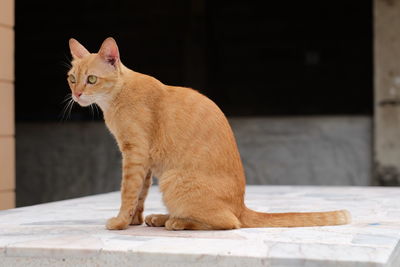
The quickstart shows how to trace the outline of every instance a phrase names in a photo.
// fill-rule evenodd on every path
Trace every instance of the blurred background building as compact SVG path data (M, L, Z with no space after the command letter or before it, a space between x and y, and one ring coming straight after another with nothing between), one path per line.
M14 177L16 182L16 205L20 206L110 191L118 190L121 176L121 159L114 140L105 127L101 115L75 105L67 119L63 118L63 100L69 91L66 79L67 65L70 59L68 39L73 36L92 52L96 52L105 37L113 36L119 44L122 62L133 70L151 75L168 84L195 88L216 102L228 117L234 130L245 167L248 184L349 185L398 185L400 161L400 119L398 111L400 87L400 0L348 1L216 1L202 0L134 1L130 0L30 1L15 0L15 26L14 28L14 0L0 0L0 176L0 203L4 203L4 196L13 203ZM15 99L16 175L14 175L14 116L13 111L14 57L15 61ZM15 58L13 32L15 28Z

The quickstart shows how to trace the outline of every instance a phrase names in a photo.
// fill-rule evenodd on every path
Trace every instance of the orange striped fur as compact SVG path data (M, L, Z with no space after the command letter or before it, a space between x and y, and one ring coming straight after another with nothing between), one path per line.
M234 136L226 118L214 102L196 91L188 88L165 85L153 77L130 70L121 63L116 42L111 38L107 38L103 43L98 53L90 53L74 39L70 39L70 49L73 56L72 67L68 74L68 79L74 98L80 105L85 106L95 103L100 106L103 112L106 125L114 136L123 155L123 174L121 186L121 207L118 215L108 220L106 227L111 230L127 228L131 224L142 224L144 203L153 174L159 179L159 187L163 195L163 200L168 210L168 214L155 214L145 217L145 223L150 226L164 226L169 230L196 229L233 229L243 227L288 227L334 225L350 223L350 214L346 211L303 213L261 213L249 209L244 205L245 182L244 171Z

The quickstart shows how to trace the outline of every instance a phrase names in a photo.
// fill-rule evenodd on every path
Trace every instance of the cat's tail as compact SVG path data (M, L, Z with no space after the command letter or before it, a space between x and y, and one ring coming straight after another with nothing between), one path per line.
M315 212L293 213L267 213L257 212L253 210L249 209L245 207L239 219L241 223L242 228L271 227L306 227L317 226L340 225L347 224L351 222L351 217L350 213L346 210L341 210L325 212Z

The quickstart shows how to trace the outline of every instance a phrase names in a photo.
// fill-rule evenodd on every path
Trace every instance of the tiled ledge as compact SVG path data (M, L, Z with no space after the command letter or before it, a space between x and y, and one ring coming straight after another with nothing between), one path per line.
M346 208L353 214L353 221L352 225L323 227L297 228L258 228L227 231L167 231L162 228L153 228L145 226L133 226L123 231L109 231L104 228L106 219L117 214L119 203L119 192L111 193L10 210L0 211L0 266L83 266L251 266L400 266L400 188L352 187L305 187L283 186L248 186L246 198L249 207L262 211L276 212L293 211L319 211ZM145 214L165 212L157 188L153 187L146 203Z

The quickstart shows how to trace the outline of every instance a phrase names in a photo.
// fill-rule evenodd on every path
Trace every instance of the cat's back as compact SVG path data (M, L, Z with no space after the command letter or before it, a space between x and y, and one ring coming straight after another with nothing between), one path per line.
M204 95L193 89L185 87L166 85L151 76L139 73L131 72L129 87L131 88L129 97L125 98L129 107L136 106L141 107L133 111L137 114L140 113L142 117L147 117L153 121L154 128L161 139L179 139L180 143L203 140L207 137L217 136L228 137L229 141L233 140L233 135L227 119L223 113L215 103ZM139 105L130 105L135 102Z
M200 124L204 126L207 122L212 124L217 121L220 123L226 120L224 114L216 104L210 99L204 95L193 89L185 87L173 86L166 86L164 102L161 109L164 115L168 115L165 119L169 118L177 123L181 123L186 126L191 125Z
M205 96L193 89L186 87L165 85L160 81L152 76L136 72L130 70L129 74L126 79L127 87L131 88L130 93L129 100L131 103L133 99L137 99L141 102L145 102L147 104L152 103L156 105L154 106L161 114L174 114L178 116L189 113L202 111L206 110L215 115L223 115L222 112L215 103Z
M159 105L158 114L158 136L169 152L173 150L181 155L188 151L192 154L209 156L211 150L213 155L224 154L224 155L232 153L233 158L238 156L236 145L232 131L224 114L214 102L200 93L190 88L170 86L166 86L165 91L165 95Z

